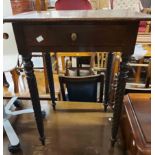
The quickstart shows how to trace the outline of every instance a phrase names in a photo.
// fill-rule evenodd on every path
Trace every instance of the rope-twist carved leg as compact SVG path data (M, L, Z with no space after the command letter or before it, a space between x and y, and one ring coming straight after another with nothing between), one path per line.
M129 56L122 56L122 61L120 65L120 72L118 78L118 83L116 91L115 101L114 112L113 117L112 128L111 143L113 147L116 141L119 125L120 119L122 108L123 99L125 91L126 80L127 78L128 68L127 63L129 58L127 57Z

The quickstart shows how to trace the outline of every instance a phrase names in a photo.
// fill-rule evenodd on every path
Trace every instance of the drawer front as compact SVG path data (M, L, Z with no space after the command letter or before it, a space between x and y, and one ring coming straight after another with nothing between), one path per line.
M63 47L63 49L67 48L75 47L76 49L83 48L84 50L88 50L93 49L97 47L101 47L120 46L130 45L133 36L132 35L131 31L128 31L128 26L120 25L113 25L115 26L108 24L104 25L54 25L24 25L23 32L24 30L25 43L27 47L50 47L53 49L57 47ZM135 31L135 29L132 30ZM88 49L86 48L89 47Z

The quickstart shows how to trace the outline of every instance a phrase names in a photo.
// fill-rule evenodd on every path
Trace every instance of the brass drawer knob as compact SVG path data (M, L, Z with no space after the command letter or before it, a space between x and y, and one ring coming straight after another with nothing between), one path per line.
M72 41L76 41L77 39L77 34L76 33L72 33L71 36Z

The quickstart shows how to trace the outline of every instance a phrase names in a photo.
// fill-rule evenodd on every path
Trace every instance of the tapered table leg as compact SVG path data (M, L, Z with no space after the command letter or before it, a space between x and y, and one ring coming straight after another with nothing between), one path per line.
M123 100L124 95L125 91L126 81L127 77L128 69L127 63L129 59L129 56L122 56L122 62L120 64L120 72L118 78L118 83L116 91L115 99L115 103L113 116L112 127L111 144L113 147L116 141L119 125L121 115Z
M55 100L55 94L54 81L52 67L51 59L50 54L50 52L45 52L43 53L45 57L45 61L47 72L48 82L49 84L50 94L52 102L53 109L55 110L56 102L55 103L56 98Z
M44 128L42 115L41 110L40 102L39 97L37 85L36 80L33 69L33 64L31 60L32 55L26 54L28 55L22 55L23 59L23 62L25 71L28 84L30 94L32 102L33 110L34 108L34 113L37 125L38 130L40 135L40 139L43 145L45 144Z
M111 79L112 69L113 54L112 52L109 52L108 55L107 67L106 72L105 80L105 84L104 99L104 110L106 113L107 109L107 108L109 100L109 91Z

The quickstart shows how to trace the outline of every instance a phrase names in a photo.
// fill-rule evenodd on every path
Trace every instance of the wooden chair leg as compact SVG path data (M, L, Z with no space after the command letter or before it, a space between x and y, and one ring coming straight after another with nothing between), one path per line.
M146 78L145 84L145 88L149 88L149 86L151 82L151 60L150 60L147 73Z
M135 79L135 83L136 83L140 82L141 72L142 67L140 66L138 66L136 72ZM143 59L140 59L139 62L140 64L143 63Z
M57 96L57 101L62 101L61 93L59 92Z
M62 73L64 73L65 69L65 57L63 56L61 56L62 68Z
M56 54L54 54L56 62L56 69L58 75L59 73L59 65L58 56L56 52L53 52Z
M8 87L9 87L9 84L4 73L3 74L3 86Z
M19 92L18 81L19 76L18 75L16 69L12 70L11 72L14 85L14 92L17 93Z
M45 85L45 89L46 93L49 93L49 87L47 75L47 71L45 61L45 56L46 55L42 54L43 55L43 59L44 71L44 75Z
M65 71L66 69L65 74L65 76L69 76L69 69L71 66L70 65L70 61L68 60L66 60L66 66Z

